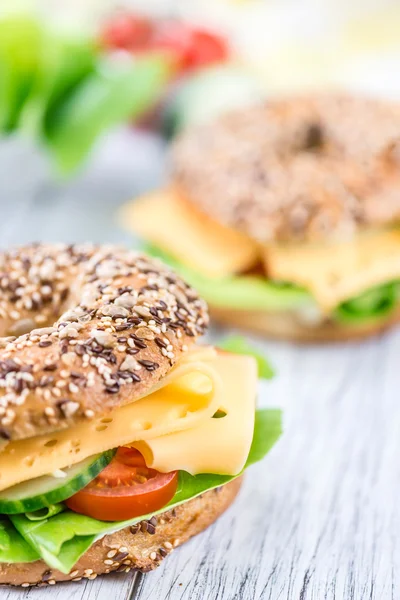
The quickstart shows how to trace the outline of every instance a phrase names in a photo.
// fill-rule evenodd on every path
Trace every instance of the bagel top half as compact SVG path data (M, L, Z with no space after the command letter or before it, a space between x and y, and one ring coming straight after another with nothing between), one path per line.
M0 437L4 440L22 439L59 430L109 411L146 394L205 330L208 320L206 306L195 291L159 261L133 252L120 249L85 245L31 245L2 253L0 257L0 331L2 335L0 353Z
M393 322L399 307L400 283L400 104L358 96L332 94L314 95L269 100L256 106L231 112L186 131L175 142L171 156L171 174L169 186L130 204L124 209L124 223L152 245L152 251L167 258L206 299L214 316L224 322L246 327L250 321L263 333L296 339L337 339L370 334ZM294 328L276 326L268 315L287 316ZM318 336L309 333L318 330Z
M270 101L251 109L229 113L216 121L184 133L175 145L172 156L172 179L188 202L211 219L227 227L238 231L262 244L295 242L347 241L362 229L390 225L400 217L400 104L366 98L341 95L317 95Z

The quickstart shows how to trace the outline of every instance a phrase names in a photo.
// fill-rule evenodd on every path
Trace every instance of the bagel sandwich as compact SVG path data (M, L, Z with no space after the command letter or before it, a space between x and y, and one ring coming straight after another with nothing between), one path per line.
M396 323L400 317L400 169L400 105L386 101L342 94L325 94L271 100L257 106L228 113L214 121L185 131L176 142L172 151L171 181L167 189L150 194L125 206L122 212L123 223L147 242L151 253L163 257L191 283L208 302L211 315L218 321L273 337L301 341L347 340L374 334Z
M36 244L0 253L0 549L0 583L25 587L54 585L58 581L77 581L110 572L151 571L174 549L215 521L230 505L239 490L244 469L267 453L280 434L280 411L255 409L257 366L254 358L195 344L208 325L207 305L188 284L160 261L132 251L109 246Z

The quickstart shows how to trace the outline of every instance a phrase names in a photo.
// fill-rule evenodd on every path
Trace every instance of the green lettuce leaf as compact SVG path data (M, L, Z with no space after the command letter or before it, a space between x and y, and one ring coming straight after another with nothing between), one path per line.
M0 131L8 133L14 131L17 127L24 104L35 84L39 68L42 40L42 28L37 19L28 15L11 15L0 20Z
M30 95L27 99L21 115L20 129L27 134L40 139L50 130L58 109L68 97L72 95L85 78L95 70L96 50L91 40L60 37L51 31L44 31L38 73Z
M184 265L159 248L152 245L146 245L144 249L146 253L159 258L176 270L188 283L192 285L209 304L216 307L229 308L243 310L287 310L310 304L313 300L308 292L291 284L270 281L265 278L249 275L232 276L221 278L209 278Z
M397 307L400 295L400 283L396 281L370 288L362 294L355 298L342 303L335 311L334 318L338 321L355 324L373 320L379 320L385 318Z
M138 118L157 102L171 74L171 62L165 55L153 55L126 62L122 66L105 61L98 61L96 69L85 78L82 83L57 106L57 110L53 112L51 122L47 123L46 139L60 173L66 174L76 168L88 154L97 138L112 126L130 118Z
M252 345L242 336L238 335L233 335L226 338L218 344L220 348L236 354L253 356L256 359L258 368L258 376L263 379L271 379L275 373L268 361L267 358Z
M0 517L0 563L31 562L40 558L38 553L19 533L7 517Z
M65 506L61 503L53 504L47 507L42 508L32 512L25 513L25 515L29 520L34 521L38 521L46 519L62 512L65 510Z
M40 556L52 568L56 568L65 573L69 572L80 557L96 540L101 538L105 535L141 521L168 510L205 492L227 483L236 477L226 475L204 474L194 476L182 471L179 474L178 488L175 495L168 505L156 512L126 521L109 523L104 522L81 515L68 510L44 520L38 521L31 521L24 515L10 515L10 519L15 528L14 535L25 542L31 549L34 557ZM246 467L262 459L281 435L281 414L279 410L257 410L252 444ZM0 561L5 561L4 554L0 554Z

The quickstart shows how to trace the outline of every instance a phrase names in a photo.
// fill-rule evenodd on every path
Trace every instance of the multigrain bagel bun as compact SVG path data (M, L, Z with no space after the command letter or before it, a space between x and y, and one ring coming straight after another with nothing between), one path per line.
M206 305L192 288L159 261L134 252L112 247L96 247L88 245L33 245L5 252L1 255L0 290L0 331L2 335L0 353L0 437L7 441L27 438L70 427L108 412L142 396L160 380L205 330L208 320Z
M125 573L132 571L148 572L154 569L176 548L211 525L232 503L240 488L242 478L238 478L227 484L205 493L198 497L158 516L106 536L94 544L81 558L68 575L49 567L42 561L28 563L0 564L0 584L5 584L24 587L53 585L57 582L66 581L78 581L84 578L95 579L98 575L112 572Z

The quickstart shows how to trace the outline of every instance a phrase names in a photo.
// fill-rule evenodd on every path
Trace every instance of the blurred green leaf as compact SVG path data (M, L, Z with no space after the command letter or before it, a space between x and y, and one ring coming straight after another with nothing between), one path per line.
M52 115L60 105L88 75L95 70L96 50L91 40L71 39L61 38L50 32L45 32L41 48L40 65L35 83L27 100L21 118L21 129L33 136L43 137L46 128L46 124L52 120Z
M154 55L127 62L122 65L101 63L95 71L87 77L83 81L52 113L51 121L47 122L46 138L60 172L67 174L77 167L87 155L98 137L113 125L130 118L134 119L141 116L157 102L172 71L170 60L166 56Z
M340 304L335 311L334 316L338 321L352 323L371 321L378 320L388 316L398 305L398 301L400 297L400 281L394 281L370 288L355 298L350 299Z
M0 20L0 131L11 132L17 128L22 108L35 83L38 72L42 40L43 35L41 26L37 20L28 16L12 16Z

